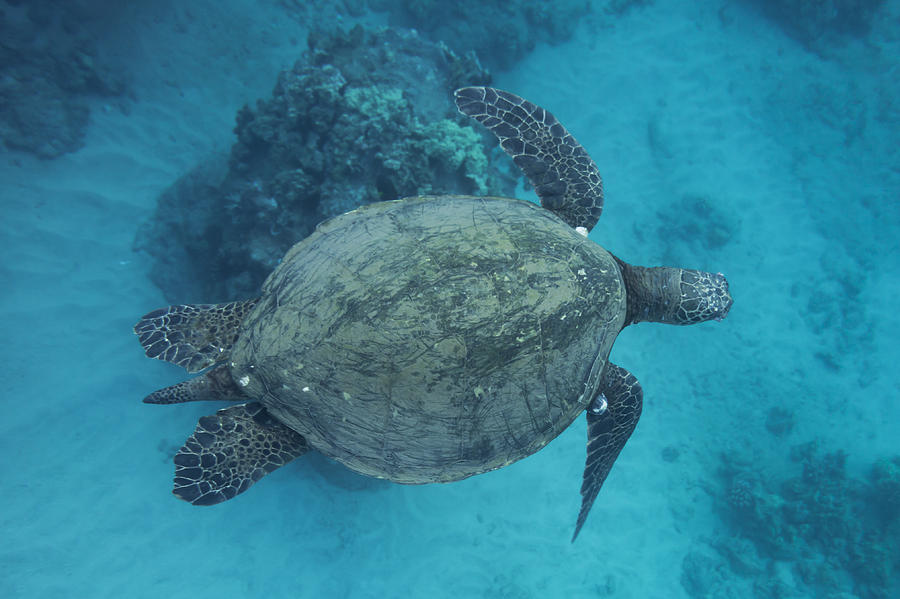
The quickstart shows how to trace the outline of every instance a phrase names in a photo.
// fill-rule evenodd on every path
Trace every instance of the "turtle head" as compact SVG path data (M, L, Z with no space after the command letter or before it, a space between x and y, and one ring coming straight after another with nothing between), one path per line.
M629 265L617 259L626 286L627 308L626 324L647 321L681 325L694 324L711 320L719 321L725 318L733 303L727 280L722 274L687 269L664 267L647 268Z
M676 324L692 324L712 320L721 321L728 313L733 303L733 299L730 294L727 279L720 273L712 273L694 270L680 269L680 300L678 304L678 309L674 315Z

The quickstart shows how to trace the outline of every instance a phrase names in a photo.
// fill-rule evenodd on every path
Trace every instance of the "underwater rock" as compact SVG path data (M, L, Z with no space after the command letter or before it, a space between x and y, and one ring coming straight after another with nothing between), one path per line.
M667 445L662 449L661 454L662 459L666 462L671 463L677 461L680 455L680 449L673 445Z
M837 36L863 36L869 31L870 25L878 9L884 4L884 0L745 0L755 5L768 17L778 24L788 33L807 45L814 47Z
M165 190L157 201L157 209L151 219L142 223L136 235L135 249L147 252L151 256L150 277L169 298L181 296L183 290L199 290L207 288L205 283L219 274L228 282L216 291L227 297L239 297L244 288L252 284L239 264L228 263L214 248L222 243L223 230L220 224L220 210L228 210L230 205L220 200L220 188L228 172L228 155L213 155L199 163Z
M506 69L512 67L539 43L557 44L569 41L578 26L594 13L615 18L635 7L650 4L654 0L566 0L558 2L541 2L537 0L462 0L455 2L439 2L432 0L277 0L288 16L306 28L314 29L330 27L335 23L355 23L367 18L375 23L385 21L393 27L414 29L427 39L450 48L462 57L478 57L493 69Z
M766 429L773 435L777 437L784 437L792 432L795 422L794 413L780 406L774 406L767 413L765 424Z
M712 544L729 565L731 571L742 576L754 577L764 572L764 565L758 556L755 545L746 538L738 536L729 536L714 540Z
M439 193L512 195L516 180L499 175L491 159L493 144L456 112L450 97L456 86L489 84L490 77L474 56L461 58L444 46L426 41L415 33L384 29L372 31L358 26L350 30L310 33L307 51L293 67L280 73L271 97L241 109L236 116L236 139L226 163L219 157L199 166L161 195L155 216L138 234L135 246L153 257L151 277L173 303L188 298L216 301L252 297L289 247L311 233L320 221L368 203L419 194Z
M689 595L698 599L703 599L711 597L728 597L724 594L727 577L727 568L722 559L704 554L698 551L691 551L683 558L682 565L681 585Z
M462 0L455 2L442 2L434 0L368 0L371 9L388 13L391 24L416 29L434 40L441 40L462 56L472 50L493 68L509 68L534 48L537 43L560 43L570 39L579 21L591 11L592 3L584 0L567 0L563 2L544 2L532 0ZM468 14L478 18L464 18Z
M701 195L686 194L676 201L668 203L665 208L657 213L658 218L657 237L665 243L664 260L675 262L684 261L684 257L720 253L722 248L735 239L740 233L740 220L729 210L722 207L723 203L709 197Z
M127 90L123 78L104 66L96 51L96 33L86 28L97 21L89 18L89 3L44 0L21 4L0 1L0 139L6 147L31 153L45 159L51 159L80 148L83 144L90 113L88 98L119 96Z
M886 523L895 523L900 515L900 456L894 456L890 458L884 458L878 461L873 465L870 475L871 486L868 494L872 505L877 508L876 516L882 519Z
M800 466L799 476L779 480L771 475L778 465L769 465L764 472L753 464L724 454L722 470L724 485L720 501L722 518L736 536L730 540L712 544L736 576L751 579L760 596L795 596L854 596L863 599L881 599L900 595L899 564L896 558L900 553L900 521L896 513L884 508L886 503L898 508L900 497L900 456L879 460L872 466L869 483L852 477L847 473L847 454L840 450L822 453L815 441L791 447L790 458ZM741 548L741 539L752 542L758 559L750 559L751 550L745 545ZM776 577L777 570L789 564L790 570Z
M852 344L862 353L871 348L873 327L877 326L864 300L864 291L870 275L870 269L847 252L842 239L840 243L832 243L818 258L818 267L807 281L796 281L792 286L791 295L807 298L805 310L800 311L800 316L810 330L820 337L819 351L813 354L826 369L838 373L845 365L843 350ZM866 385L865 377L860 377L860 385Z

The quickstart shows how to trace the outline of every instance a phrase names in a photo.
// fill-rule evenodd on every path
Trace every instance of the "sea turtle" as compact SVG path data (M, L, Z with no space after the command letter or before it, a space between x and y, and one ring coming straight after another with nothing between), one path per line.
M630 266L586 237L599 218L603 201L601 177L589 155L549 112L511 93L486 87L467 87L454 92L457 109L489 128L533 185L542 205L509 198L458 196L415 197L364 206L320 224L312 235L293 246L264 284L260 298L223 304L170 306L147 314L134 327L148 356L206 374L150 394L144 402L162 404L201 400L244 401L203 418L175 457L174 495L196 505L210 505L232 498L275 469L313 448L357 472L401 483L449 482L502 467L538 451L586 411L588 426L587 456L574 541L608 472L635 427L642 409L642 390L634 375L607 360L613 343L623 327L643 320L683 325L724 318L732 304L725 276L693 270Z

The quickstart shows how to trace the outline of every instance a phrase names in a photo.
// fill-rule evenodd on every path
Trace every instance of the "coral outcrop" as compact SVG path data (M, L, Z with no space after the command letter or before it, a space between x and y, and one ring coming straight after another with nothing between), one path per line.
M883 599L898 596L900 587L900 456L881 459L871 466L868 481L848 475L847 454L841 451L821 452L814 441L792 447L790 454L800 473L785 480L756 469L753 463L732 455L723 456L723 491L719 506L728 531L713 543L719 558L705 557L717 568L728 563L733 579L747 583L758 597L807 596ZM693 561L685 559L685 588L695 596L706 596L693 591L711 589L713 582L700 584Z
M86 26L99 22L91 16L98 8L84 1L43 0L31 2L0 1L0 140L6 147L31 153L47 160L79 149L83 144L90 113L90 97L119 97L127 90L122 76L105 67L96 49L96 33Z
M868 32L871 23L879 8L884 4L884 0L746 0L752 4L757 5L761 11L777 23L790 34L809 46L818 47L842 36L861 36Z
M386 18L393 27L413 28L429 39L443 43L461 56L474 52L492 68L509 68L540 43L562 43L570 38L578 25L592 10L593 2L586 0L566 0L552 3L535 0L458 0L452 3L427 0L279 0L280 5L300 23L321 25L337 19L347 22L365 16L369 10L384 15L375 18ZM606 4L619 6L647 0L605 0Z
M221 301L252 296L289 247L310 233L321 220L368 203L419 194L445 193L511 195L515 180L501 175L492 163L494 145L456 112L450 95L457 86L489 83L490 77L473 54L461 57L443 45L424 40L415 33L386 29L370 31L358 26L348 32L311 33L305 56L279 76L271 97L239 110L235 130L237 139L228 157L213 158L178 181L160 197L157 214L141 231L135 244L153 257L152 278L172 301Z

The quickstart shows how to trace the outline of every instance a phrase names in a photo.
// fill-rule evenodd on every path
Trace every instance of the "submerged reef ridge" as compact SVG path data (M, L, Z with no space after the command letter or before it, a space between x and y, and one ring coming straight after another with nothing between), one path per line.
M843 37L852 36L861 37L868 33L871 23L880 7L884 4L884 0L744 0L758 7L760 11L794 37L807 46L818 49Z
M0 141L8 148L31 153L43 159L52 159L83 147L91 109L89 99L93 97L121 97L127 90L124 77L105 64L97 50L97 39L103 23L94 13L99 9L90 2L44 0L40 2L14 2L0 0ZM127 110L127 104L121 104L120 108Z
M349 31L314 32L309 36L308 51L294 66L280 74L271 96L237 112L235 131L237 139L228 156L211 157L174 184L160 198L155 216L141 229L135 244L152 256L151 277L171 301L198 297L210 302L251 297L289 247L313 231L318 222L364 204L420 194L512 195L516 178L502 175L493 162L490 141L456 113L451 101L452 90L461 85L490 83L490 76L473 54L461 57L443 45L424 40L415 33L387 29L369 30L358 26Z
M882 599L899 596L900 583L900 455L879 459L869 467L867 478L852 476L848 471L847 454L841 450L823 452L816 441L792 446L790 453L793 466L785 464L785 471L795 473L785 478L779 477L770 466L764 472L739 455L722 455L722 485L718 501L723 530L710 545L716 553L702 556L710 570L724 572L719 578L732 580L734 586L752 588L756 597L785 597L804 596ZM683 562L683 586L694 597L719 596L709 594L716 588L717 580L707 581L696 573L697 555Z
M522 58L539 43L561 43L571 38L580 20L591 12L592 3L586 0L568 0L553 3L530 0L460 0L456 2L441 2L433 0L368 0L369 9L386 12L392 25L413 28L433 39L445 41L456 53L463 54L472 51L485 58L491 68L508 68ZM459 18L463 15L477 15L477 18Z

